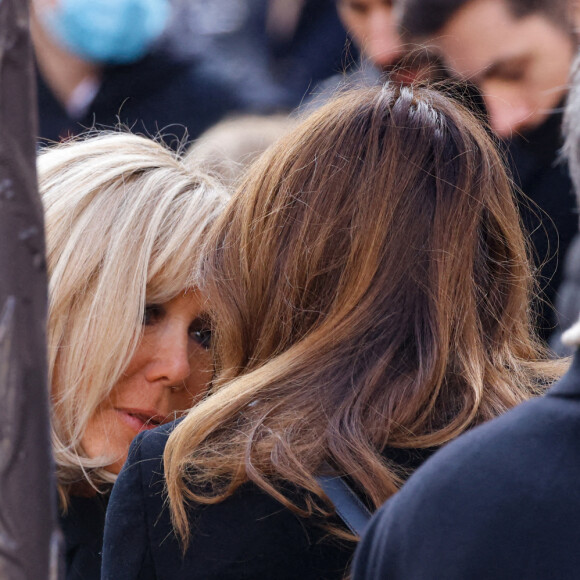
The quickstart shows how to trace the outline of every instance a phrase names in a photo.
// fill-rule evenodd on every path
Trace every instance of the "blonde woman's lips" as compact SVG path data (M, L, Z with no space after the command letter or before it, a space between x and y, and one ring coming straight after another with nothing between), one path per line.
M132 409L122 409L115 409L119 414L122 421L130 427L137 433L146 430L150 430L156 428L165 421L165 417L157 412L156 410Z

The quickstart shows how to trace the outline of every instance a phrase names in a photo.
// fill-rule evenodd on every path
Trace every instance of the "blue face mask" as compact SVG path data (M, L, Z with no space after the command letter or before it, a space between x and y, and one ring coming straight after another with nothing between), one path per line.
M102 63L130 63L145 55L151 45L161 34L168 20L170 9L169 0L59 0L56 6L42 6L42 2L37 2L37 14L47 30L56 41L71 52L88 61Z

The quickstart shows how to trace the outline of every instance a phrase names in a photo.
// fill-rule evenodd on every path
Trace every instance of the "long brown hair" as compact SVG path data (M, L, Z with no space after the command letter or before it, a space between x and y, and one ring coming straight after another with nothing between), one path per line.
M300 515L327 514L329 506L313 475L325 461L350 478L375 507L381 504L401 486L401 472L380 453L387 447L410 448L436 447L530 397L550 378L550 363L540 362L541 352L530 331L529 301L531 281L525 245L505 168L487 132L465 108L433 89L389 86L347 92L314 113L253 165L228 207L208 235L202 272L215 323L216 377L212 394L192 411L170 437L165 454L166 478L174 525L185 542L189 534L186 512L187 500L208 503L221 501L249 479ZM300 506L283 492L288 482L306 490Z

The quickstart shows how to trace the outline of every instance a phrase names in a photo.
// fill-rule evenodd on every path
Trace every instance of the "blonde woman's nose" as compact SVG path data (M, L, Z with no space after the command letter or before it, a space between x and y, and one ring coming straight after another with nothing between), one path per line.
M160 333L157 339L151 345L151 360L148 366L148 381L153 382L163 381L169 386L174 386L181 383L187 379L191 371L189 359L189 338L186 332L180 331L177 329L173 329L166 332Z

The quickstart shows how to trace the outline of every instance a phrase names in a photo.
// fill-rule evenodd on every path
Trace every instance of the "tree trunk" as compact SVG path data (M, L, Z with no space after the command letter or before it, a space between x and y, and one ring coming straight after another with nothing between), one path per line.
M58 557L60 538L56 522L56 497L50 448L45 336L47 288L42 207L37 191L35 163L36 103L32 50L28 26L28 2L24 0L0 0L0 578L8 580L56 580L59 574Z

